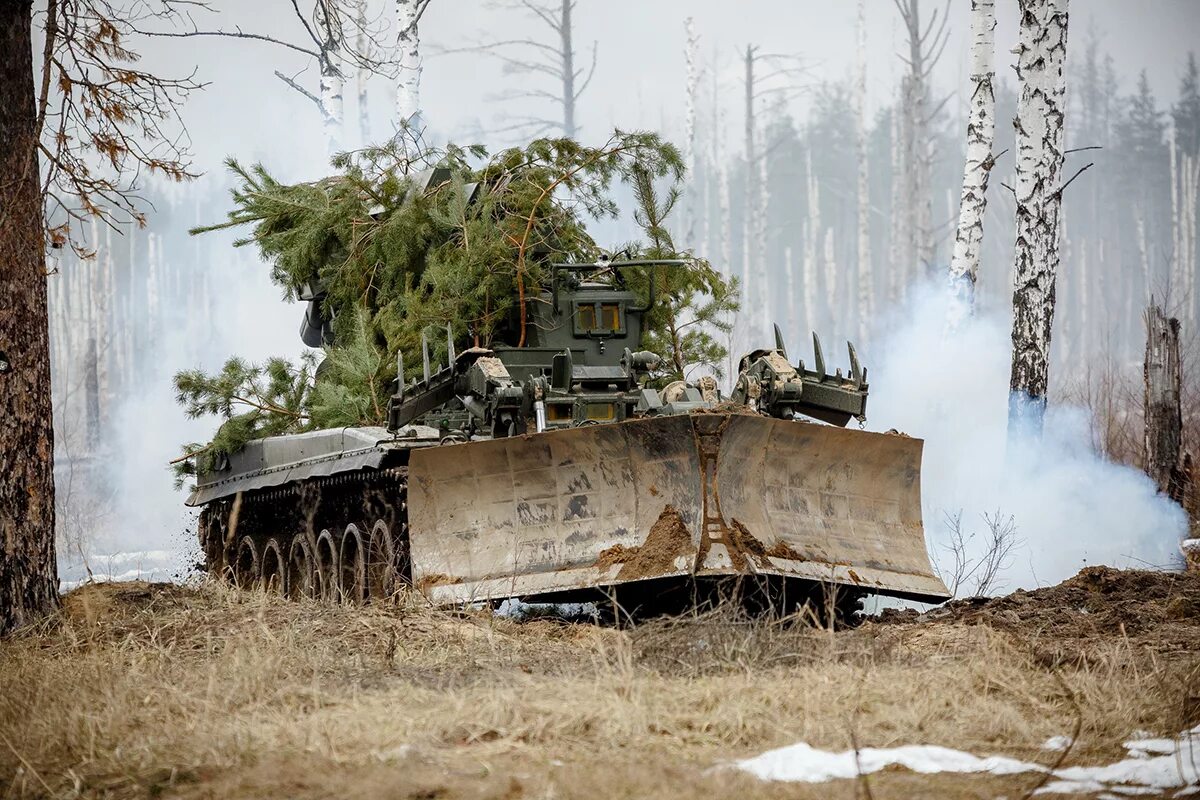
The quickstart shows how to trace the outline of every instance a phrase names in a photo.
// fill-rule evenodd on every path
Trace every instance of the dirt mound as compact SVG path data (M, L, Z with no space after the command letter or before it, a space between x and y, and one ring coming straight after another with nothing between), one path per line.
M1020 590L998 598L969 598L956 600L922 614L911 611L888 611L871 621L877 624L951 624L986 625L994 629L1077 646L1084 640L1115 637L1151 647L1160 652L1200 650L1200 574L1139 570L1120 570L1102 566L1090 567L1058 585L1030 591Z

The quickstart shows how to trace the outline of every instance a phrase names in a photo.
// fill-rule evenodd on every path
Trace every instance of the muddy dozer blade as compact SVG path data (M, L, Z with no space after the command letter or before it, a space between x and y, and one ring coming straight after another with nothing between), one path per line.
M524 436L414 450L409 465L409 522L414 583L436 603L453 603L571 593L651 579L746 575L774 575L847 585L874 593L928 601L944 601L949 593L931 568L926 551L920 505L921 440L743 414L699 413L574 428Z

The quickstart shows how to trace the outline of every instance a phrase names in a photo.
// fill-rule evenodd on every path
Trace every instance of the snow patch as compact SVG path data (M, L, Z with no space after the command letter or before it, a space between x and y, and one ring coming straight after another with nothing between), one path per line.
M987 773L999 775L1049 771L1048 766L1000 756L980 756L960 750L930 745L908 745L891 748L867 748L837 752L819 750L803 742L737 762L733 765L763 780L816 783L839 779L852 779L897 765L921 774L950 773ZM1037 794L1072 793L1104 793L1110 796L1129 796L1161 793L1169 789L1177 789L1176 798L1200 792L1200 725L1173 738L1132 739L1124 744L1129 756L1109 765L1065 767L1052 771L1052 779ZM1046 741L1042 749L1060 752L1070 744L1070 737L1056 736Z
M1043 744L1041 749L1045 750L1059 752L1063 751L1073 743L1071 737L1063 735L1059 735L1048 738Z
M803 742L739 762L735 766L764 780L820 783L835 779L848 779L876 772L891 766L901 766L918 773L931 774L940 772L1010 774L1044 770L1040 765L1003 757L979 757L963 751L933 745L909 745L893 748L863 748L857 752L850 750L837 753L816 749Z

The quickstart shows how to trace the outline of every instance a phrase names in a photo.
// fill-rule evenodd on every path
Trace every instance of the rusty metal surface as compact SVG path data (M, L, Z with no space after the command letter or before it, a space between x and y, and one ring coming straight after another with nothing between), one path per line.
M919 475L921 448L920 440L739 414L702 413L640 420L413 451L410 463L409 510L413 580L437 602L462 602L614 585L648 578L694 575L776 574L859 586L874 592L923 599L944 599L947 590L929 568L921 522Z

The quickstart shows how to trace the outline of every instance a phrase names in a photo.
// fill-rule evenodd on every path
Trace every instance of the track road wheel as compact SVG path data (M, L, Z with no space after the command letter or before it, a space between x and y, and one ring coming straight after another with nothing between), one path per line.
M396 549L387 524L383 519L375 521L370 533L366 571L368 596L372 602L378 602L391 597L398 590L399 580L396 564Z
M321 531L317 538L315 568L317 596L327 601L336 601L339 596L339 579L340 575L339 552L338 544L330 530L326 529Z
M234 563L232 576L236 585L242 589L249 589L256 585L260 574L260 561L256 543L248 536L243 536L238 545L236 559Z
M286 576L284 582L288 597L292 599L310 598L315 595L316 564L312 549L307 537L300 535L293 538L289 552Z
M367 582L366 555L363 538L358 526L351 522L342 534L339 552L339 583L340 595L343 602L359 605L365 602L367 594Z
M277 538L271 538L264 545L260 559L260 583L267 592L286 595L286 579L287 571L282 549Z

